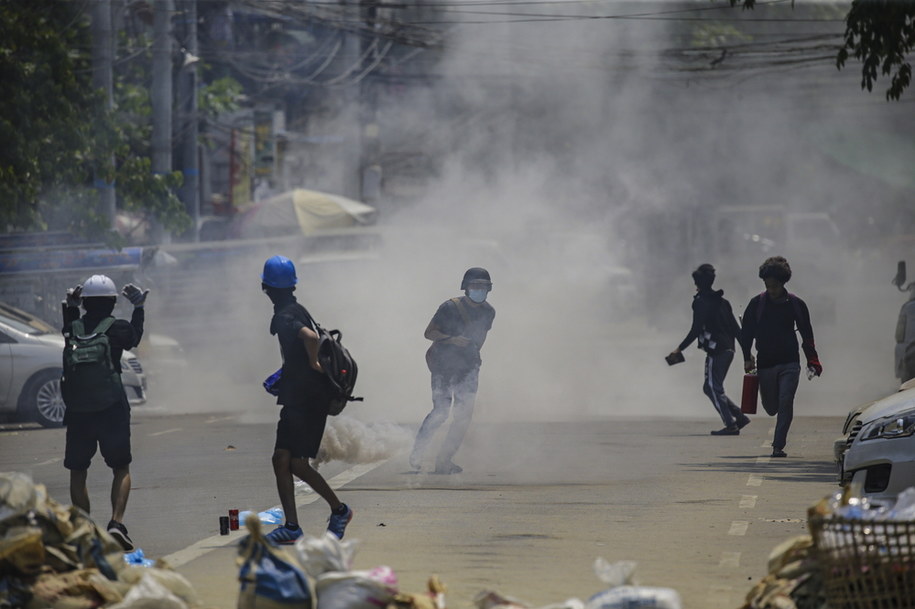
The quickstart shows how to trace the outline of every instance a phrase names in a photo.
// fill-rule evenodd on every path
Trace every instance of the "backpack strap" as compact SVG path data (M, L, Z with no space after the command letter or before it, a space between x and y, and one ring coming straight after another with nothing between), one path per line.
M467 312L463 303L463 297L454 297L450 299L455 305L465 325L469 325L471 323Z
M70 336L82 336L84 333L84 325L82 319L79 318L71 322L70 331Z
M95 333L99 334L106 333L110 328L116 320L114 317L110 316L101 321L95 328Z

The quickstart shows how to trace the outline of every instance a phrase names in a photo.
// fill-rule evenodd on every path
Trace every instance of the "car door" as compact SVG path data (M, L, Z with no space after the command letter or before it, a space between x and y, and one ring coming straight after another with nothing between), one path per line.
M16 343L13 338L0 329L0 411L8 411L15 408L15 404L10 406L13 365L11 344Z

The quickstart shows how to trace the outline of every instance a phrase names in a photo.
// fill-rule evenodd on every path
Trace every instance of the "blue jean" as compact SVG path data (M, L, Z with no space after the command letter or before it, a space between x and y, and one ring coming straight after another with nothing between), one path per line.
M795 362L758 369L759 390L760 400L765 411L771 416L777 416L775 432L772 444L773 449L780 450L786 446L787 436L793 417L793 404L800 377L800 364Z
M438 428L447 420L450 411L453 418L452 422L436 460L438 464L449 463L462 444L472 417L478 384L479 368L453 372L433 370L431 379L432 389L433 409L425 418L417 434L413 451L414 457L418 459L423 455Z
M712 403L726 427L733 427L738 422L747 418L741 413L740 409L725 393L723 384L734 355L734 350L725 350L718 353L708 353L706 359L703 387L703 391Z

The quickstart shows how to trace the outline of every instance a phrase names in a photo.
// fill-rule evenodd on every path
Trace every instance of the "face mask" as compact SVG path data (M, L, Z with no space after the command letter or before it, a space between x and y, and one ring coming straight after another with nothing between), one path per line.
M485 301L487 296L487 290L483 289L468 289L468 296L473 302L477 303L481 303Z

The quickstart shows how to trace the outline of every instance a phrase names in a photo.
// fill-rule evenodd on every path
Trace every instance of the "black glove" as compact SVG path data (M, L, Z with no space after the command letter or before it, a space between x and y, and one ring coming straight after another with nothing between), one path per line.
M122 290L122 294L132 303L134 307L143 307L150 289L143 290L133 284L128 283Z
M79 307L81 304L81 294L83 285L79 284L73 288L68 288L66 294L66 303L67 307Z

